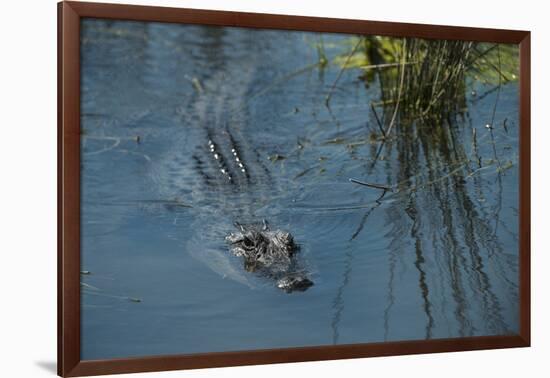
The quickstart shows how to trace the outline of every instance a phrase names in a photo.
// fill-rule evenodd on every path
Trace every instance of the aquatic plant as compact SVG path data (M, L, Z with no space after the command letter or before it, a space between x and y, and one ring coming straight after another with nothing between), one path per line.
M363 150L369 162L364 176L349 180L373 193L368 205L349 207L341 211L363 211L355 229L350 231L349 249L346 253L346 269L334 301L333 330L334 343L338 342L338 326L344 306L344 291L350 279L353 256L351 243L360 243L374 218L382 216L391 228L385 236L391 240L388 245L388 269L387 304L384 314L384 339L391 339L392 314L401 301L398 283L400 266L412 267L417 277L418 304L425 317L425 339L436 336L447 319L436 305L442 296L451 298L448 302L459 326L459 335L472 336L476 331L470 319L475 312L474 302L482 311L486 328L496 334L512 332L514 325L502 310L506 301L517 299L514 282L506 277L516 272L513 259L501 239L504 232L517 241L514 224L503 221L511 214L502 204L503 192L513 179L506 172L516 166L516 155L509 161L502 143L511 139L499 101L501 89L505 83L518 79L519 62L517 46L473 42L391 38L387 37L358 37L350 40L348 50L334 60L340 69L326 98L326 104L330 107L330 98L338 93L333 90L344 71L355 72L360 69L360 78L376 97L370 104L372 116L367 123L369 134L362 140L353 142L340 136L326 143L346 145L352 155L363 145L372 147ZM488 94L492 100L486 102L482 122L472 123L473 119L468 110L472 103L477 104ZM441 293L440 278L445 276L449 284ZM506 286L506 296L499 290Z
M362 36L350 40L352 47L349 52L336 58L335 62L341 66L342 70L354 68L363 70L360 78L369 86L377 82L380 88L380 100L372 103L373 113L383 136L389 133L398 121L408 123L418 119L438 121L449 120L454 116L463 112L466 108L467 88L474 82L498 86L503 83L518 79L519 65L517 46L466 41L435 40L370 36Z

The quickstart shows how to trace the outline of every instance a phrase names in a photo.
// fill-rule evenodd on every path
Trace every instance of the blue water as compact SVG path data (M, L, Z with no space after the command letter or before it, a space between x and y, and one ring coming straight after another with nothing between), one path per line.
M378 129L369 104L379 99L378 83L366 87L357 69L346 70L331 90L341 66L316 67L318 34L307 33L83 19L81 33L82 281L81 358L88 359L225 351L518 333L518 86L513 82L483 96L493 86L471 83L477 95L468 95L466 115L428 144L436 126L418 122L412 127L395 127L395 136L380 149L380 142L368 136ZM245 270L240 259L231 255L223 237L234 230L233 222L252 222L267 219L272 227L289 230L301 247L300 258L316 284L307 291L288 294L278 289L270 279ZM256 178L254 184L235 190L225 185L206 185L192 157L207 149L207 130L232 130ZM345 54L354 46L347 35L322 35L328 59ZM381 191L348 182L351 178L393 186L396 190L381 197ZM486 128L497 102L493 129ZM330 109L324 105L328 92L331 96Z

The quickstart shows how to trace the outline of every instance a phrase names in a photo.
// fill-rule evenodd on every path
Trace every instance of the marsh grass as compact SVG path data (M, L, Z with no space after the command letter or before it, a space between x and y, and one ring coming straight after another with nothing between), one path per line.
M378 70L378 79L380 86L380 101L375 105L383 108L384 119L390 119L384 126L384 136L390 132L396 122L405 123L411 123L418 119L437 121L448 120L453 116L462 112L466 107L466 82L465 77L467 69L472 63L474 42L435 40L409 39L396 40L396 39L365 38L365 52L367 59L378 64L385 63L398 63L396 67L384 70Z
M501 175L516 164L511 160L502 161L494 134L500 120L497 114L501 86L518 78L517 47L456 41L363 37L358 39L362 48L338 58L342 69L357 68L363 70L360 79L372 90L378 86L379 96L370 105L376 127L370 128L369 140L379 147L370 150L370 163L363 178L349 180L373 192L369 205L362 208L363 214L354 231L350 233L350 243L361 240L361 233L368 229L371 218L385 216L392 229L385 235L391 239L388 250L388 298L384 316L384 338L389 339L394 304L401 298L394 295L398 288L399 261L408 255L417 274L421 308L425 316L425 339L433 338L442 320L436 307L440 277L446 277L449 283L449 305L453 307L460 335L472 335L475 331L470 320L473 306L482 309L487 329L493 334L507 334L515 327L508 322L502 311L505 298L493 287L504 286L515 296L514 282L501 278L514 269L506 254L506 244L500 240L506 212L502 210L502 193L507 184ZM470 100L477 101L486 94L475 91L482 88L495 96L487 125L460 121L461 117L470 119L467 108ZM342 285L333 303L339 304L335 311L333 327L336 340L344 290L352 266L350 257ZM370 183L376 171L386 173L377 177L387 177L387 183ZM382 162L375 166L384 154L391 156L391 164ZM488 198L492 199L490 205L482 205ZM496 179L490 178L490 173L496 173Z
M380 88L380 98L371 105L378 126L383 137L390 133L396 123L409 124L419 120L441 123L452 123L452 119L466 111L469 89L474 82L499 88L503 83L518 80L519 62L517 54L517 46L466 41L432 40L413 38L400 38L369 36L351 38L349 52L338 57L333 61L341 66L342 70L354 68L363 70L360 78L368 87L377 82Z

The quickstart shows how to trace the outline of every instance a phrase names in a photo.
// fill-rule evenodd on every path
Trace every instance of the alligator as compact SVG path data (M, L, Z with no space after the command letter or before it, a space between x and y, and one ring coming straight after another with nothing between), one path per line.
M299 246L295 243L292 235L288 232L280 230L271 231L264 219L261 228L257 225L244 225L237 223L235 225L239 230L238 232L229 234L225 239L230 243L232 253L237 256L243 257L245 269L250 272L254 272L261 271L266 275L277 280L277 287L287 292L298 291L304 291L313 285L306 272L297 269L297 262L295 256L299 250Z
M161 198L180 201L191 204L193 208L185 209L186 215L192 213L193 224L178 224L176 215L173 222L176 227L186 228L173 233L175 239L185 234L186 251L223 277L254 288L258 277L260 282L269 282L287 292L305 290L313 284L310 278L310 270L303 269L305 254L298 246L291 234L274 226L270 229L262 219L267 217L275 225L280 203L286 203L288 188L279 187L280 182L273 177L266 165L266 157L261 158L259 152L269 147L269 135L277 130L267 128L260 130L249 122L250 116L249 102L257 91L257 77L265 63L261 60L265 57L258 50L258 54L251 54L244 64L241 60L227 60L224 53L209 54L209 68L197 78L194 93L182 99L186 101L176 112L182 116L182 128L177 129L160 159L153 162L153 177ZM236 36L244 46L249 43L246 35ZM236 231L234 227L235 221L239 221ZM241 264L241 257L244 262L244 270Z
M286 189L278 186L280 182L272 176L265 159L261 159L259 151L264 147L259 143L249 143L241 124L230 118L226 124L218 120L200 123L197 127L184 129L180 138L171 143L171 148L165 150L160 160L154 160L153 179L156 183L160 198L165 199L167 203L190 204L185 208L166 208L176 213L180 211L193 214L193 224L178 223L176 214L172 222L175 227L185 227L185 230L172 233L176 239L192 230L190 237L183 239L186 251L220 275L253 288L257 287L255 277L268 282L288 293L306 290L313 285L310 269L305 269L305 257L291 233L274 226L270 228L264 219L269 212L269 219L277 214L277 207L281 200L285 203ZM195 144L189 142L194 140L199 142Z
M278 229L271 230L264 218L260 224L256 223L243 224L235 222L236 232L230 232L225 238L233 255L243 258L244 269L275 280L277 287L289 293L295 291L304 291L313 285L308 273L302 268L297 255L300 249L291 233ZM199 149L193 156L195 163L195 168L203 179L204 184L215 187L217 192L223 191L237 193L252 191L264 181L271 179L268 169L259 160L255 153L244 154L242 146L227 126L223 131L216 133L212 130L207 131L208 140L206 146L208 157L204 156L204 147ZM246 163L244 155L252 155L253 166Z

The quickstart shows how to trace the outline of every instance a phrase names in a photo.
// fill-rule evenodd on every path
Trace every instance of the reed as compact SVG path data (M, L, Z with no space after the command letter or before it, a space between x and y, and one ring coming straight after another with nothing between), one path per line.
M518 79L517 46L473 42L468 41L432 40L413 38L400 38L369 36L364 36L350 42L354 48L336 60L345 69L358 68L363 71L361 78L367 85L378 84L380 88L380 99L371 104L383 137L390 133L396 124L411 123L419 120L452 123L452 118L466 111L469 83L475 82L497 86Z
M394 69L379 70L378 75L381 91L381 106L391 115L386 134L390 132L395 122L412 121L419 118L440 120L465 108L466 92L465 76L466 68L471 64L474 42L412 39L393 40L382 40L378 38L365 38L366 46L365 50L369 60L378 64L399 63Z

